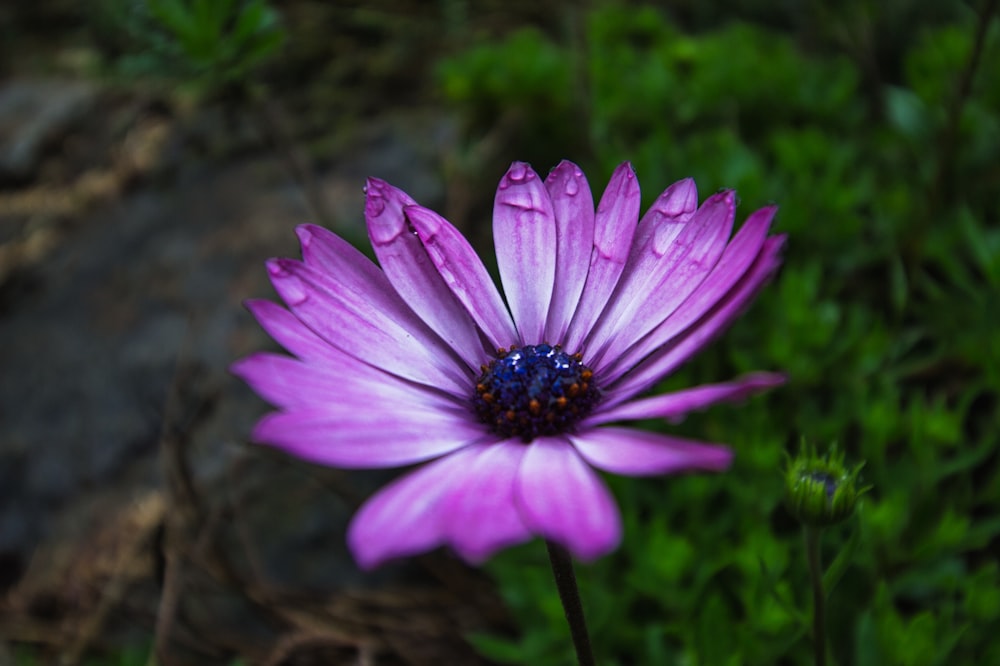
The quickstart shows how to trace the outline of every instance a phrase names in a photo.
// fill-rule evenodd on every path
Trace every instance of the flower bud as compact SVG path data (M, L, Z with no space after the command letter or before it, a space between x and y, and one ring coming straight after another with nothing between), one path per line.
M860 496L869 490L870 486L858 488L858 478L864 463L859 464L849 471L845 466L843 453L837 451L835 446L825 455L818 455L814 447L807 447L803 444L798 456L789 462L786 472L786 503L791 513L803 524L816 527L833 525L850 517Z

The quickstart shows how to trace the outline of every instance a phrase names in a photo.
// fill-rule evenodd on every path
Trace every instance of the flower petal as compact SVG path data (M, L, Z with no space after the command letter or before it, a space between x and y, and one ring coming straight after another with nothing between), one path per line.
M232 364L229 371L248 383L255 392L273 405L286 409L306 405L325 405L335 402L342 403L346 400L358 400L361 406L410 404L421 405L426 409L438 407L454 407L455 401L432 389L408 382L359 361L327 345L332 355L340 357L307 362L277 354L262 352L251 355Z
M528 164L515 161L499 183L495 199L493 219L493 234L501 282L522 343L536 344L544 341L545 326L555 282L557 246L555 217L551 200L540 178Z
M391 291L388 281L373 284L361 283L351 279L347 272L336 274L337 278L348 276L345 282L292 260L280 259L268 261L268 267L272 284L297 318L331 344L360 360L403 378L447 391L455 396L467 394L470 377L468 368L462 365L445 344L426 328L413 313L390 305L391 299L377 297L372 293L381 285Z
M785 239L783 235L766 239L760 254L750 269L733 289L725 293L724 297L704 316L679 336L641 361L625 374L605 387L605 399L603 406L608 409L647 389L696 353L712 340L739 315L773 274L780 263L780 252Z
M410 329L427 334L426 325L397 293L382 270L350 243L325 228L310 224L297 226L296 231L300 241L304 263L315 275L322 276L327 284L334 286L333 292L351 294L355 300L362 300L368 308L378 310ZM434 339L430 344L444 348L440 340Z
M476 446L468 448L431 463L398 479L375 494L355 514L348 529L347 538L349 547L359 565L364 569L370 570L389 559L419 554L444 544L444 531L438 506L445 495L451 491L456 478L460 478L464 469L477 453Z
M621 540L621 520L613 497L596 473L583 461L569 442L560 438L537 438L528 446L518 474L517 497L522 517L530 529L544 538L565 545L577 558L591 560L612 551Z
M439 508L442 517L445 539L463 559L473 564L480 564L499 549L528 540L533 536L521 517L515 503L515 483L519 466L526 448L521 442L508 440L481 447L475 457L462 468L460 476L451 482L457 484L444 498Z
M761 372L749 374L734 381L726 383L704 385L644 399L625 403L613 408L599 411L585 420L584 425L597 425L615 421L663 418L675 423L679 422L690 412L708 407L720 402L732 402L739 401L757 392L766 390L783 384L786 380L783 374Z
M662 192L639 221L633 243L633 247L626 270L632 269L633 261L641 256L642 249L653 243L660 248L666 248L680 232L698 209L698 197L696 184L691 177L672 184Z
M557 242L555 284L547 318L544 339L552 341L563 340L578 303L586 281L593 244L595 219L593 198L587 179L577 165L564 160L545 178L545 186L551 198L556 224Z
M265 415L255 426L252 437L255 442L280 448L291 455L323 465L353 469L394 467L420 462L454 451L483 438L484 434L482 427L455 413L439 409L421 410L411 406L385 410L365 409L356 401L324 407L308 406L285 412L275 412Z
M593 363L594 370L599 372L604 382L610 384L650 353L662 348L726 296L748 272L760 254L776 210L773 206L758 210L750 216L729 244L713 270L676 311L648 335L637 342L629 349L603 359L603 363Z
M732 229L735 209L735 194L729 190L710 197L678 232L668 226L665 235L673 237L665 243L653 232L650 243L643 248L632 265L633 270L624 272L613 297L597 324L587 344L592 364L598 364L605 355L615 357L666 320L707 277L723 254Z
M465 308L458 302L432 262L419 238L411 231L403 212L405 206L415 205L414 201L402 191L378 179L369 178L367 183L365 213L369 236L375 253L391 285L413 311L472 367L477 368L482 361L483 347L474 323Z
M381 270L367 257L350 243L326 228L313 224L303 224L296 227L295 231L300 243L303 259L306 264L318 272L337 276L354 284L373 283L379 287L379 294L388 293L391 299L395 293L390 289L387 293L384 288L390 286Z
M592 465L607 472L629 476L642 476L668 474L689 470L702 470L719 471L728 467L732 459L732 452L723 446L702 443L636 429L607 427L596 428L578 436L571 436L572 442L579 454Z
M641 203L639 186L634 171L629 163L624 163L615 170L598 206L595 219L594 244L585 286L564 343L565 347L571 351L579 351L584 340L604 308L617 283L628 258L631 245L635 232Z
M431 260L448 287L495 347L505 347L518 342L517 332L501 297L481 260L463 235L445 219L428 209L418 206L409 206L404 209L404 213L415 229Z
M313 360L330 359L332 349L339 352L285 308L275 303L259 299L251 299L243 303L266 332L286 350L303 360Z

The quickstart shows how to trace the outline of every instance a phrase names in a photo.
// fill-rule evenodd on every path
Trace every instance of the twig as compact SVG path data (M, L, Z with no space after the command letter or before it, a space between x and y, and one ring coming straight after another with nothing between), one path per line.
M245 86L241 92L252 106L252 116L264 138L282 161L287 171L302 193L313 217L323 226L333 228L336 221L328 206L317 182L309 158L295 143L290 132L273 102L257 89Z
M940 140L936 172L930 190L928 206L928 219L932 219L946 199L951 180L958 140L958 134L962 113L972 91L972 85L982 57L987 33L993 16L997 9L998 0L986 0L980 15L973 44L968 60L960 75L954 96L948 108L945 127Z
M153 653L151 657L155 655L156 663L163 664L169 664L168 642L176 615L181 588L180 575L178 571L178 563L176 553L165 553L166 563L162 592L157 614Z
M129 535L130 539L117 558L110 579L102 592L98 606L83 622L70 648L61 655L61 663L69 665L79 663L83 654L102 630L111 611L122 603L129 584L127 573L131 564L141 557L147 549L152 535L162 522L164 510L162 505L150 497L138 510L140 513L149 510L154 511L153 520L145 519Z

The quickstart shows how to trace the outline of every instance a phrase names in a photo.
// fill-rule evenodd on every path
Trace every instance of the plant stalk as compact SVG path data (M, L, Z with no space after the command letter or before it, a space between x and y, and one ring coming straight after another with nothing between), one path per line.
M570 554L562 545L546 540L546 544L556 584L570 630L579 666L595 666L595 662Z
M816 666L826 666L826 657L827 653L825 623L825 594L823 584L823 573L820 549L821 528L805 526L805 540L813 603L813 632L814 662Z
M954 168L962 113L971 95L973 82L980 65L991 20L998 7L998 0L984 0L968 60L960 75L954 95L947 110L946 123L941 139L936 172L930 192L929 213L934 216L943 206L948 195Z

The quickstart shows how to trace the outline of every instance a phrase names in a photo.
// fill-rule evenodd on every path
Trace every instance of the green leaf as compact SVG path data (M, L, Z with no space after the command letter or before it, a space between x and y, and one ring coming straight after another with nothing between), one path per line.
M851 534L847 541L841 548L837 555L823 574L823 587L824 593L828 599L854 560L861 533L857 520L852 520L851 525Z
M173 33L174 37L179 39L184 35L189 35L195 32L197 28L194 17L188 12L183 0L146 0L146 5L152 15Z

